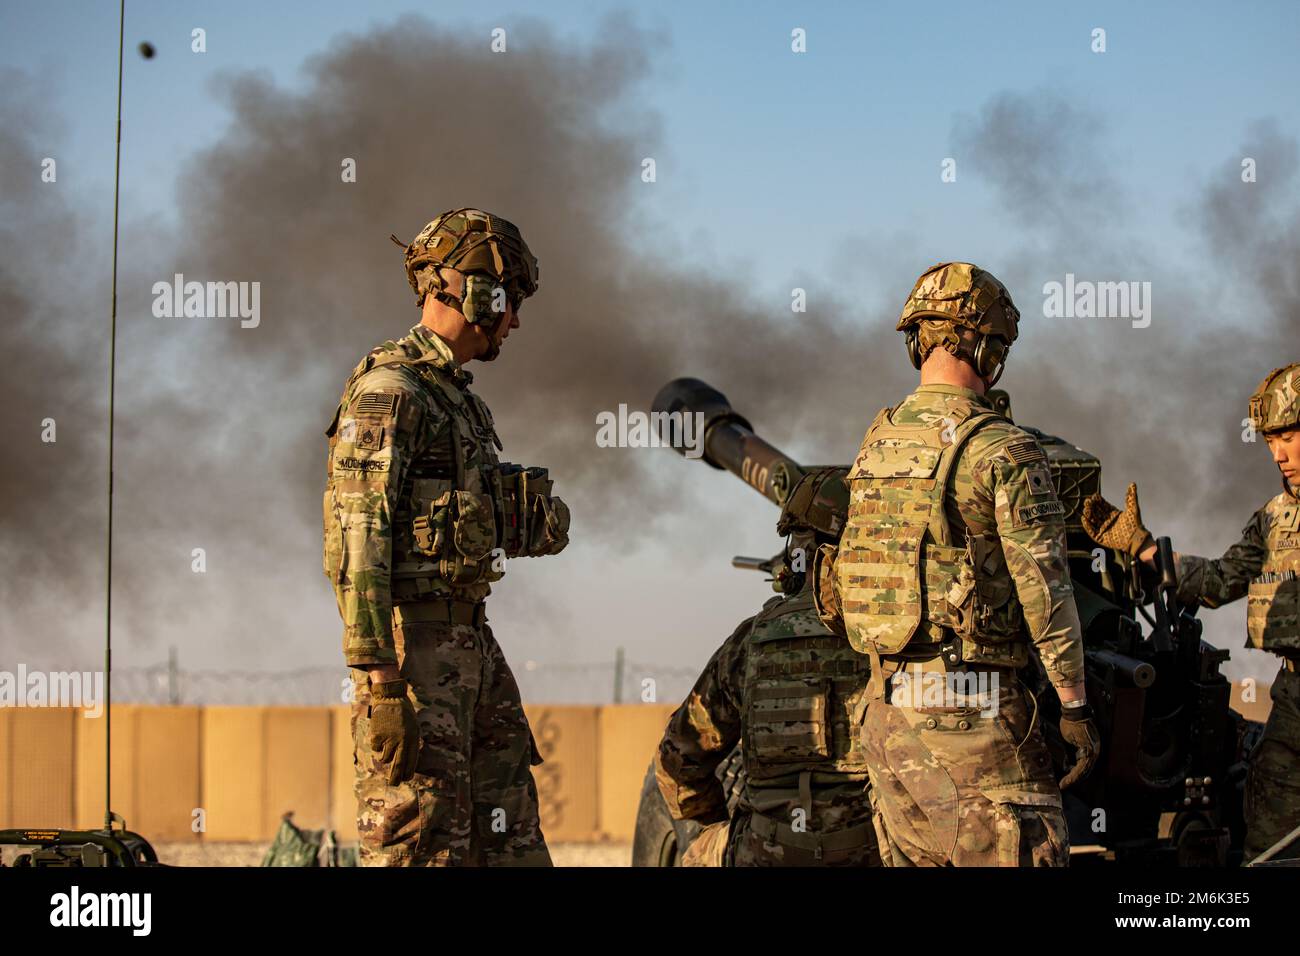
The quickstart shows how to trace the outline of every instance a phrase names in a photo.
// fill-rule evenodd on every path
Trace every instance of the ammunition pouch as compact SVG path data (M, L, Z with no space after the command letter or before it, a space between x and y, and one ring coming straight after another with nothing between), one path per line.
M835 577L835 563L838 552L838 545L822 544L814 554L811 572L814 607L821 623L834 633L842 637L846 635L838 587Z
M967 534L967 548L956 577L946 596L948 619L940 622L950 627L961 643L962 662L1017 668L1028 664L1029 650L1025 637L1023 613L997 534L981 534Z
M567 546L570 517L569 509L562 499L551 494L553 484L546 468L501 463L493 479L499 505L500 545L507 558L556 555Z
M498 537L492 497L462 490L450 490L432 500L427 514L416 516L412 522L412 536L415 549L426 556L438 559L440 576L449 584L462 586L499 580L505 572L494 566L496 562L493 552Z

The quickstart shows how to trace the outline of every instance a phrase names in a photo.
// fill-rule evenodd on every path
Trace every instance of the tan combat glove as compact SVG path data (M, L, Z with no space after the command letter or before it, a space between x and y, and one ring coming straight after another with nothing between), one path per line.
M419 750L420 734L414 708L407 694L407 683L403 678L392 681L373 683L371 687L370 724L368 744L386 767L389 786L396 786L410 777L414 770Z
M1060 724L1060 730L1066 743L1074 747L1076 751L1074 764L1059 783L1060 790L1065 790L1089 774L1099 759L1101 748L1100 734L1089 706L1085 705L1077 708L1063 708Z
M1127 553L1135 558L1154 542L1154 538L1142 522L1135 483L1130 483L1127 490L1125 510L1121 512L1097 493L1084 500L1081 521L1086 531L1093 540L1104 547Z

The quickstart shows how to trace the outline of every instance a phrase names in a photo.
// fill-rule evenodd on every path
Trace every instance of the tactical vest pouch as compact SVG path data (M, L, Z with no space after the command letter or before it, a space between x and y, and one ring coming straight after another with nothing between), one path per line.
M533 556L540 556L557 554L567 546L570 521L570 513L566 503L558 497L547 495L536 495L531 497L531 506L529 522L530 539L528 555Z
M415 517L412 523L412 539L417 552L439 559L439 574L447 583L460 586L499 580L503 575L502 571L494 569L492 552L496 542L496 529L491 496L460 490L451 490L440 495L430 504L428 514Z
M984 535L969 534L959 570L946 596L946 602L950 620L944 622L961 639L963 662L1015 667L1028 663L1028 646L1024 639L1023 609L1018 600L1014 600L1014 586L998 536L992 533Z
M761 680L756 682L749 695L749 718L747 730L751 754L759 763L790 762L804 762L832 757L827 727L830 681L826 679L801 680Z
M821 544L814 554L812 572L814 606L821 623L834 633L842 637L846 636L838 587L836 580L835 564L838 552L838 546L830 544Z
M559 553L568 544L569 510L560 498L551 495L552 483L547 469L539 467L525 467L503 462L493 480L500 504L501 545L507 557L542 556Z
M1300 572L1292 568L1272 568L1261 573L1249 583L1247 598L1247 630L1250 647L1273 651L1300 649Z

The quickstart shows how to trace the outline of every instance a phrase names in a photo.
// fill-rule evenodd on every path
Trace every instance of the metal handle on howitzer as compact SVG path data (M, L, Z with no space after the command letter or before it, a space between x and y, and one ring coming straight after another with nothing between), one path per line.
M1161 537L1156 541L1157 548L1155 559L1156 569L1159 581L1153 607L1157 623L1151 634L1151 640L1157 653L1166 653L1173 650L1173 642L1174 622L1177 612L1174 606L1177 581L1173 562L1171 540L1167 537Z
M771 575L774 570L775 558L761 558L737 555L733 557L731 564L735 568L745 570L756 570Z
M656 395L652 404L652 419L664 439L681 454L685 455L686 449L680 441L673 440L672 429L677 429L677 437L687 434L686 416L701 416L692 420L702 422L702 456L711 467L729 471L778 505L783 505L789 492L805 471L796 461L756 435L749 421L735 411L723 394L697 378L679 378L668 383Z

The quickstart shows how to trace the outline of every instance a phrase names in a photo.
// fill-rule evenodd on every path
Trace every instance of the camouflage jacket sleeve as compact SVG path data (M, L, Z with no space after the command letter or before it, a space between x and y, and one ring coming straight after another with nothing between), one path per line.
M715 773L741 738L740 684L744 670L744 649L753 618L743 622L711 658L686 700L672 715L656 755L655 769L658 786L674 818L713 822L726 818L726 794Z
M1178 554L1178 600L1187 605L1202 604L1207 607L1215 608L1243 597L1247 592L1250 580L1259 574L1266 557L1265 509L1259 509L1243 531L1241 540L1232 546L1218 559Z
M1000 425L988 426L971 439L971 485L971 491L986 515L991 504L1006 564L1024 612L1026 630L1054 687L1071 687L1083 682L1085 676L1082 631L1069 573L1064 521L1065 509L1059 501L1045 454L1035 438L1022 430ZM957 487L960 496L963 475L958 470Z
M393 521L407 468L439 425L430 418L440 413L420 394L418 385L402 369L382 368L365 374L339 415L337 431L331 445L328 486L325 501L325 561L344 626L343 649L348 666L367 666L397 662L392 633L391 568Z

